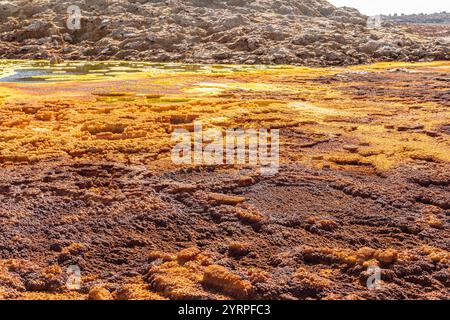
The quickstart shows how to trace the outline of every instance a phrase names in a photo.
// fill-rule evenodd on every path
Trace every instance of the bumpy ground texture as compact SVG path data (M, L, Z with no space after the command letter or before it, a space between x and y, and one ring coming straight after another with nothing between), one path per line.
M88 66L82 63L66 64L49 68L46 63L11 62L1 62L4 79L0 87L0 297L4 299L306 299L449 299L450 275L450 159L449 64L440 62L424 64L379 64L362 67L317 69L281 67L148 65L113 62ZM175 165L171 160L171 132L178 128L192 129L195 120L207 128L271 128L280 130L280 172L272 177L262 176L258 166L227 166ZM80 290L68 290L66 284L70 265L80 266L82 283ZM370 291L366 285L371 265L381 267L381 287ZM46 69L45 73L30 79L30 71ZM12 69L22 67L21 78Z
M397 25L372 23L355 9L346 7L338 8L323 0L171 0L10 0L0 2L0 58L47 59L58 56L66 60L109 60L164 61L194 63L296 64L320 66L358 64L379 61L429 61L450 59L450 43L447 32L436 33L424 32L420 26L410 29ZM75 30L73 17L69 17L67 9L76 4L81 10L80 28Z

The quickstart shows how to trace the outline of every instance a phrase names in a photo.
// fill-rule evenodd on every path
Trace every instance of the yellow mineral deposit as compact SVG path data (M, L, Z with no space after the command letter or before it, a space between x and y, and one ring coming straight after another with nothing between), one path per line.
M422 96L419 88L408 96L401 95L402 88L414 86L410 77L427 77L450 69L447 63L408 64L384 63L362 67L316 69L284 67L203 66L194 73L181 64L177 69L158 67L143 63L136 67L129 63L112 62L83 64L70 62L59 64L54 70L42 62L0 61L2 82L0 86L1 142L0 158L3 165L34 162L59 157L101 159L107 157L155 166L155 155L161 161L171 154L164 150L170 145L170 127L188 127L195 119L217 128L242 127L288 128L297 135L282 136L283 150L282 161L318 162L335 167L356 166L371 170L385 170L414 158L440 162L450 160L448 135L434 136L441 126L447 125L450 114L448 106L425 97L434 93L428 92ZM370 86L374 89L361 97L359 87ZM385 88L379 77L390 77L391 87ZM435 82L443 88L435 88L434 92L445 94L445 82ZM174 122L174 117L192 115L185 120ZM299 135L305 148L297 150ZM89 71L102 71L97 76L89 75ZM387 95L376 94L382 91L393 91ZM354 148L344 148L346 144L354 145ZM395 68L407 71L392 72ZM116 70L125 71L117 75Z

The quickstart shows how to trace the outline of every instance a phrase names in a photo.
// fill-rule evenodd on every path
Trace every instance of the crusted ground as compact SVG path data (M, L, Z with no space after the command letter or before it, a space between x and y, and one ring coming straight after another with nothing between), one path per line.
M0 92L0 297L7 299L321 299L449 299L449 262L450 164L449 63L437 62L425 64L380 64L361 67L317 69L282 67L271 68L234 66L154 66L141 73L114 62L100 66L101 75L66 75L67 82L55 82L74 65L57 66L49 82L1 82ZM171 132L177 128L191 129L195 120L207 128L280 128L281 165L279 173L271 177L263 176L259 168L250 166L228 166L175 165L171 160ZM69 265L79 265L82 277L81 289L73 291L66 289ZM371 292L366 285L370 265L382 268L382 288ZM2 73L14 76L12 61L4 64Z

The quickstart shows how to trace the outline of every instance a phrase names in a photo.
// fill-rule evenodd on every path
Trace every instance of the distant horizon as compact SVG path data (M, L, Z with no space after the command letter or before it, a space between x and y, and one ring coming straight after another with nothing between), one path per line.
M450 4L449 0L427 0L424 4L424 0L398 0L394 1L390 0L379 0L375 1L371 0L328 0L329 2L338 7L346 6L355 8L365 15L377 15L381 14L385 15L394 14L407 14L405 15L414 14L419 14L423 13L425 14L440 13L444 11L450 12Z

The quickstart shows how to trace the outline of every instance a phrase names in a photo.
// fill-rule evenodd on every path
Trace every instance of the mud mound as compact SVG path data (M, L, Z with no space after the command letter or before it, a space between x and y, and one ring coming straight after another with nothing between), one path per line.
M283 1L261 0L254 1L232 0L227 1L197 0L182 1L178 0L164 1L125 1L103 0L77 2L81 10L80 28L73 29L67 23L69 17L67 11L72 2L63 0L53 1L38 0L34 1L15 0L7 2L0 2L0 56L5 58L48 59L57 54L65 59L113 59L221 63L269 64L275 63L321 65L356 64L382 60L416 61L421 60L444 60L449 58L448 44L445 39L428 40L410 35L400 28L367 27L367 18L351 7L337 8L322 0L297 0Z

